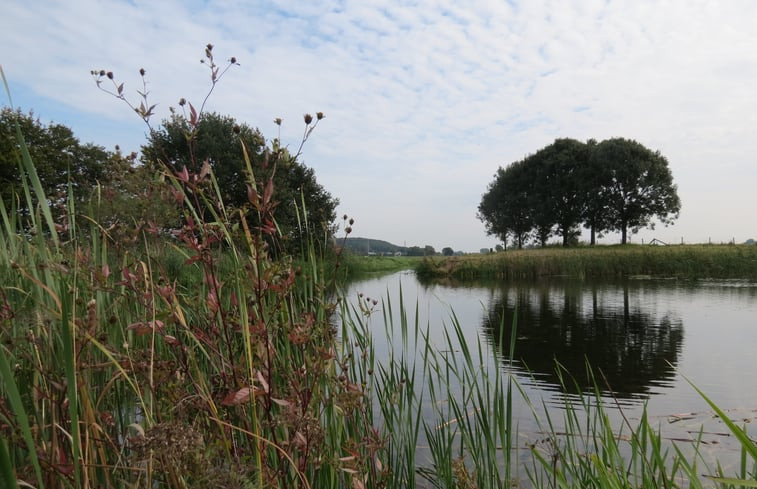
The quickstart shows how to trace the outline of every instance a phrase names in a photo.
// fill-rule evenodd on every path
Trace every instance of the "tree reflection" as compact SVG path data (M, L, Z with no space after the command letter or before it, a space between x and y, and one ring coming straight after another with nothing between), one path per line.
M557 386L561 385L556 369L557 363L565 367L577 384L565 386L570 391L587 391L595 388L586 368L588 362L601 389L610 391L619 398L631 398L645 396L653 386L670 381L674 376L674 368L682 348L683 334L682 321L667 310L653 314L643 310L643 297L634 295L628 284L618 286L584 287L570 284L558 287L527 285L509 285L498 289L489 302L487 317L483 319L482 329L503 362L508 363L513 318L518 310L514 360L523 364L539 380Z

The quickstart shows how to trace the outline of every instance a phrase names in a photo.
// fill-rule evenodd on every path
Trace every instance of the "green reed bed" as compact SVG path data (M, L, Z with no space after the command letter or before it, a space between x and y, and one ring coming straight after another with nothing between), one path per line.
M481 278L534 278L552 276L565 276L595 278L614 278L641 275L664 277L699 278L732 278L757 279L757 246L745 245L683 245L665 246L619 245L572 248L567 249L555 248L506 251L488 255L472 255L445 258L437 257L425 260L415 269L419 275L427 277L446 277L462 279Z

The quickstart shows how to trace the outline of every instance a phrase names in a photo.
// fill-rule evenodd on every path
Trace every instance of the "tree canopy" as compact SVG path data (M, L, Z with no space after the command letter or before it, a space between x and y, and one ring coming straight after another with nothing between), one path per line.
M32 112L24 113L19 109L13 110L6 107L0 111L0 195L6 207L11 208L15 196L21 195L21 168L19 164L21 156L21 146L17 136L16 123L18 124L42 185L51 198L58 198L58 194L66 194L70 182L76 198L85 197L98 182L103 182L112 177L111 173L114 154L101 147L90 143L82 144L74 135L71 129L59 123L43 124ZM19 211L26 212L25 200L17 200Z
M482 198L478 208L478 216L484 223L489 234L497 236L505 242L511 238L519 249L532 237L543 246L551 235L560 236L565 247L577 238L581 224L591 230L591 244L595 243L597 233L616 231L621 232L621 242L626 244L629 230L632 234L645 227L654 227L654 218L667 225L676 219L680 211L680 202L667 161L659 152L651 151L636 141L620 138L613 138L598 143L592 139L585 143L572 139L559 139L525 158L497 171Z
M275 214L277 223L284 237L292 243L298 242L300 228L297 212L306 211L310 229L319 232L329 231L336 216L335 212L338 201L317 182L314 170L301 163L285 149L279 147L276 139L269 148L260 131L231 117L213 113L204 113L194 129L183 115L175 113L168 119L164 120L161 127L150 134L146 145L142 147L143 161L146 165L154 165L161 162L178 171L185 167L190 172L200 173L203 162L207 161L217 180L224 204L244 209L248 202L247 179L244 171L246 167L241 141L245 146L252 164L255 177L262 182L273 176L274 195L278 203ZM254 225L258 225L255 212L246 212L247 219ZM275 165L270 155L278 151Z

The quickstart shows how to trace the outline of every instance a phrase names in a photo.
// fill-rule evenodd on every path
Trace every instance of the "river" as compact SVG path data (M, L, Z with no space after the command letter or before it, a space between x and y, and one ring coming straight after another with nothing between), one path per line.
M600 387L602 402L615 419L639 420L644 407L653 425L658 427L666 440L684 445L700 436L707 453L729 465L738 458L738 444L689 382L697 386L754 438L757 415L757 283L716 280L683 281L639 278L613 282L592 282L557 278L535 282L421 283L410 271L352 282L345 295L353 302L361 301L374 309L369 319L378 359L387 358L399 342L385 335L386 321L398 321L400 297L411 322L426 328L434 348L448 348L444 333L449 333L453 313L469 345L482 344L488 361L511 374L534 405L543 406L554 419L572 402L594 391L586 366L588 361ZM514 406L521 448L541 436L532 411L522 404ZM566 389L555 371L557 362L574 378ZM511 332L517 314L514 355L509 359Z

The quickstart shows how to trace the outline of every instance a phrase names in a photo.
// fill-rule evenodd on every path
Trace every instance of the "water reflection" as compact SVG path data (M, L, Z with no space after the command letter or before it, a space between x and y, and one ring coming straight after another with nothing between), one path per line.
M681 352L684 335L682 320L672 311L649 311L644 303L643 291L629 283L616 285L590 286L574 283L563 283L558 286L531 283L502 285L495 290L487 306L488 313L482 321L482 331L503 362L508 363L513 318L517 311L517 335L514 358L530 371L540 383L547 383L544 387L556 389L560 384L556 369L556 361L572 375L576 385L568 383L568 392L593 390L593 385L586 368L587 361L592 368L599 384L619 398L646 398L653 387L669 384L675 377L674 370Z

